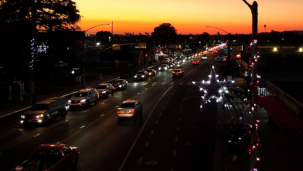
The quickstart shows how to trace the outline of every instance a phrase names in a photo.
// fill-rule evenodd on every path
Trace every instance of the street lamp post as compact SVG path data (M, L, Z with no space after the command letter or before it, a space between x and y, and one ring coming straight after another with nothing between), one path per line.
M207 26L205 27L211 28L215 28L220 30L226 33L227 33L228 37L227 46L227 51L228 51L226 63L227 62L231 61L230 60L230 45L231 47L230 33L226 32L225 30L215 27L211 26Z
M83 57L83 88L86 88L85 81L86 83L85 78L85 32L99 26L104 25L112 25L110 24L98 24L100 25L96 25L82 32L84 33L83 36L84 34L83 39L83 55L82 53Z
M252 55L250 59L250 62L254 64L251 67L251 89L252 93L251 106L253 106L253 109L251 113L252 117L252 124L253 124L257 123L258 117L258 109L257 111L258 103L258 91L257 86L258 74L257 76L258 71L258 67L256 63L258 61L254 61L254 60L257 56L257 46L258 26L258 5L256 1L254 1L252 5L250 4L245 0L242 1L250 8L252 15L252 49ZM253 169L257 169L258 165L259 159L257 156L257 150L256 148L251 152L250 157L250 169L255 170ZM254 128L251 132L251 141L250 145L253 146L257 146L254 144L259 141L258 138L257 129L255 126Z

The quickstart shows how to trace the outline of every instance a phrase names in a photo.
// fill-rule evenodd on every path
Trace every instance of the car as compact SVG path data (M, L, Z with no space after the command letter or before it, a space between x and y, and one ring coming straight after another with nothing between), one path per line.
M26 126L32 124L46 124L51 120L52 120L58 117L63 117L64 119L70 107L70 103L68 101L65 97L53 97L36 103L23 114L22 113L20 123L24 126Z
M32 171L36 170L51 171L64 170L71 166L71 170L76 170L77 165L79 157L79 151L78 147L70 146L69 146L65 144L57 143L53 143L55 144L41 144L40 146L36 147L30 158L24 161L15 168L14 170L19 171L23 170L26 171Z
M207 59L207 55L203 54L205 55L202 55L202 59Z
M148 78L148 74L146 70L139 70L135 75L135 77L134 75L135 80L146 80Z
M222 58L218 56L219 57L215 57L214 60L216 62L221 62L222 60Z
M94 105L96 105L98 101L99 97L98 91L94 88L85 88L80 90L76 93L69 99L69 104L70 102L71 106L81 106L88 107L90 103L94 103Z
M148 76L155 76L156 72L156 70L152 69L146 69L146 70L148 74Z
M164 71L168 69L170 67L166 64L161 64L159 67L160 72L161 71Z
M179 68L180 69L174 69L172 73L173 73L173 78L178 77L183 77L184 75L184 70L183 70Z
M122 102L120 106L118 107L117 105L116 108L117 108L116 113L119 119L120 118L126 117L129 118L137 118L137 116L142 115L143 105L137 100L132 100L128 99L128 100Z
M97 92L98 90L99 98L103 97L106 98L110 96L108 95L112 95L113 97L114 92L114 88L111 83L103 83L99 84L96 88Z
M72 68L71 72L69 73L72 75L77 76L81 76L81 72L79 68Z
M62 68L67 66L69 64L63 61L57 61L59 62L55 63L55 67L57 67Z
M170 62L166 64L170 67L168 68L173 68L175 64L174 62Z
M192 61L193 66L194 65L199 65L199 60L195 59Z
M110 82L114 88L114 90L117 90L126 89L128 85L128 81L124 79L115 79L115 80Z

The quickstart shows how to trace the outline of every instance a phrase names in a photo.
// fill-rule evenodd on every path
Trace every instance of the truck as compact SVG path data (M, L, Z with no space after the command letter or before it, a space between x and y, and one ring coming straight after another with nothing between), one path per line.
M74 170L75 169L78 162L79 154L79 152L78 147L69 146L65 144L61 144L59 143L57 144L42 144L35 149L30 158L19 165L13 170L17 171L21 171L19 170L26 171L55 171L62 170L66 169L70 167Z

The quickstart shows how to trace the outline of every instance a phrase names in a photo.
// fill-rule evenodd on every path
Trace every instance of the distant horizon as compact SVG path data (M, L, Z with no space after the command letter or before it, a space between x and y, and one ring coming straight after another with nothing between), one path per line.
M235 34L250 34L252 31L252 17L250 7L241 0L223 0L211 1L189 0L185 1L161 0L147 0L143 1L135 0L126 1L122 0L109 1L89 0L91 1L78 0L74 0L80 12L80 15L83 16L78 24L83 32L86 29L88 34L94 34L99 31L111 31L113 29L114 34L125 34L125 32L129 32L137 34L148 32L149 34L162 23L170 23L177 30L177 34L200 34L206 32L212 35L217 34L219 31L222 36L228 33ZM273 30L280 32L287 30L302 30L303 24L301 17L303 2L302 0L273 0L263 1L259 0L258 2L258 32L269 32ZM111 24L113 20L113 27L104 25L89 29L100 24ZM247 0L247 3L252 4L255 0ZM221 29L211 28L207 28L206 26L216 27Z

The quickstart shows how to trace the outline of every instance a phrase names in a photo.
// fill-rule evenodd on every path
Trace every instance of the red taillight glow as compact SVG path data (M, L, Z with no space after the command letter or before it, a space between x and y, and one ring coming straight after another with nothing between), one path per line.
M129 113L134 113L135 111L135 109L131 109L131 112Z
M173 71L173 75L174 74L177 72Z
M120 114L120 112L121 111L117 110L117 114Z
M181 74L182 72L183 71L178 72Z

